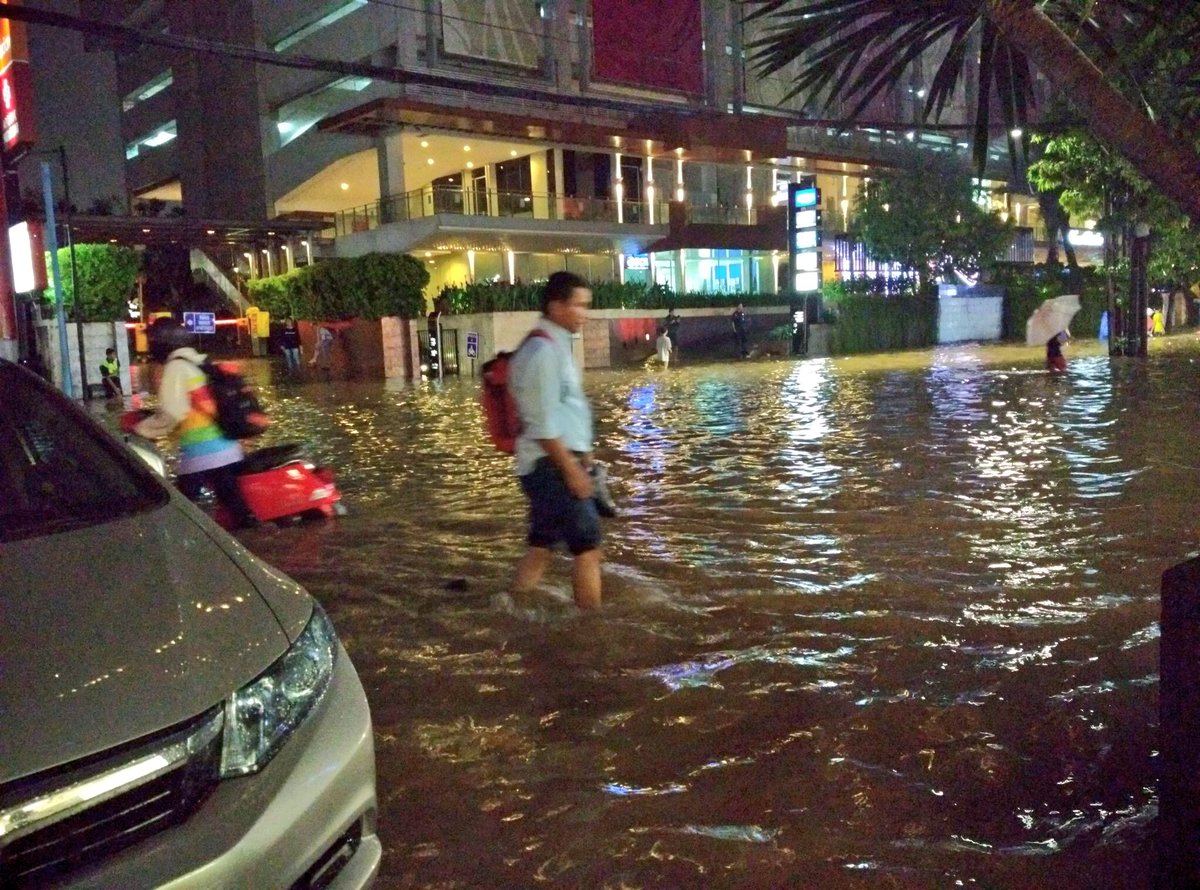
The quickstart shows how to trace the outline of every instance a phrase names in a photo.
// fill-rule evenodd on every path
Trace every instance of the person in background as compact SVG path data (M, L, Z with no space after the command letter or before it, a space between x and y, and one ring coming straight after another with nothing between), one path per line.
M317 366L328 371L332 363L332 350L334 339L333 330L327 325L323 324L318 327L316 347L310 365Z
M736 336L740 356L744 358L749 357L747 330L747 320L743 305L740 301L731 315L731 322Z
M1067 371L1067 365L1062 349L1069 336L1066 331L1061 331L1048 340L1046 346L1046 367L1053 373L1062 373Z
M147 328L147 333L151 356L164 364L158 395L157 410L135 425L131 431L145 438L156 439L177 433L179 438L179 461L175 485L189 500L198 500L205 486L210 487L221 504L232 513L239 528L256 527L258 521L244 500L238 486L238 474L244 455L240 442L226 437L217 423L217 407L209 391L207 375L201 366L207 357L188 345L190 338L186 330L173 318L160 318Z
M285 360L285 366L289 375L299 373L301 361L301 343L300 334L293 317L288 316L285 321L281 342L282 350Z
M669 367L673 345L669 335L668 331L660 327L658 333L656 344L657 356L664 369Z
M120 367L115 348L108 348L105 352L105 358L99 367L102 382L107 398L114 399L121 398L123 394L120 378Z
M551 275L542 293L542 315L535 328L543 333L527 338L511 359L509 388L522 425L515 445L516 471L529 502L528 550L517 566L513 593L532 591L545 572L553 546L564 543L573 557L572 582L575 604L582 609L594 609L601 605L601 532L592 471L593 417L573 354L572 336L582 330L593 295L584 278L562 270Z
M1165 318L1161 309L1154 309L1152 313L1152 327L1151 332L1152 336L1164 336L1166 332L1165 329Z
M678 357L678 350L679 346L678 337L681 320L680 316L676 313L674 307L669 307L668 313L663 322L663 326L671 344L671 351L677 359Z

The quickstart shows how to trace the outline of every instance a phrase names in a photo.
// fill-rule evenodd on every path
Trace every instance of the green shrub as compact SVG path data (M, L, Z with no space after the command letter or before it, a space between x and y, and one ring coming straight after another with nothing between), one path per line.
M60 248L57 253L61 272L64 306L75 321L115 321L127 318L127 303L134 293L140 264L138 256L131 248L109 244L83 244L74 245L76 264L74 277L71 268L71 248ZM46 252L47 279L52 287L42 293L43 301L53 307L55 301L50 254ZM80 304L76 312L74 289L77 282L80 293Z
M410 318L424 315L424 288L428 283L428 272L420 261L408 255L371 253L358 258L331 258L281 275L251 280L247 285L250 301L276 318L292 317L311 320L358 317L372 319L395 315Z
M884 296L870 294L850 293L843 290L837 297L835 313L836 322L831 331L830 351L833 355L930 347L936 342L937 296L912 293Z
M632 282L601 281L592 284L593 308L665 311L669 308L731 308L740 302L748 306L786 304L787 297L775 294L675 292L663 285ZM540 311L543 282L510 285L501 283L483 282L471 284L445 287L439 292L438 299L444 298L450 312L460 314L514 311Z
M1072 332L1076 337L1096 337L1099 327L1100 317L1107 308L1106 274L1102 268L1081 267L1074 268L1052 265L1010 266L997 270L992 283L1004 287L1005 293L1002 320L1002 338L1011 341L1023 341L1025 337L1025 325L1028 318L1044 300L1069 293L1080 294L1082 308L1071 324ZM1128 291L1128 274L1118 274L1115 286L1118 294L1125 295Z

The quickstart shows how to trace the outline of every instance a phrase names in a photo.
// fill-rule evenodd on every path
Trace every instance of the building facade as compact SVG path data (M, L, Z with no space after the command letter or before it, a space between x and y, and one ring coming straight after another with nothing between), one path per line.
M924 93L922 65L914 65L910 82L863 113L864 127L845 132L811 117L789 93L791 71L760 77L751 57L767 25L741 19L746 7L732 0L227 0L83 0L84 15L206 41L211 53L135 45L117 52L127 179L133 202L157 200L179 206L187 216L307 223L315 239L273 238L239 258L242 276L269 275L320 256L399 251L424 259L431 271L431 294L444 285L486 280L531 281L563 267L595 279L645 279L688 291L777 292L787 244L780 203L789 182L815 175L822 194L823 225L830 235L846 229L858 189L873 168L912 148L966 157L966 139L915 127ZM1005 197L1018 225L1032 225L1036 205ZM222 45L253 49L257 61L220 52ZM970 81L962 88L960 120L972 98Z

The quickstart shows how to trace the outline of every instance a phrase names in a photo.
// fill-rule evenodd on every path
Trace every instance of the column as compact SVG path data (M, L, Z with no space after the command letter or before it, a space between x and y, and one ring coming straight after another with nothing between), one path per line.
M391 222L407 218L400 199L388 200L394 196L403 196L406 190L402 137L402 131L398 128L377 138L376 145L379 180L379 193L381 201L380 223Z
M547 158L548 151L535 151L530 154L530 167L532 202L533 218L542 220L550 218L549 198L550 186L548 177Z

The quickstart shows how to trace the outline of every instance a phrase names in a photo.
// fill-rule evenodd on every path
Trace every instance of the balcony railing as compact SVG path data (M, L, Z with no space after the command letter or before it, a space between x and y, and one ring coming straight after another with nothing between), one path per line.
M616 201L605 199L439 186L423 188L338 212L335 216L336 236L371 230L385 224L418 219L440 214L521 219L596 221L614 224L650 224L667 225L669 204L661 202Z

